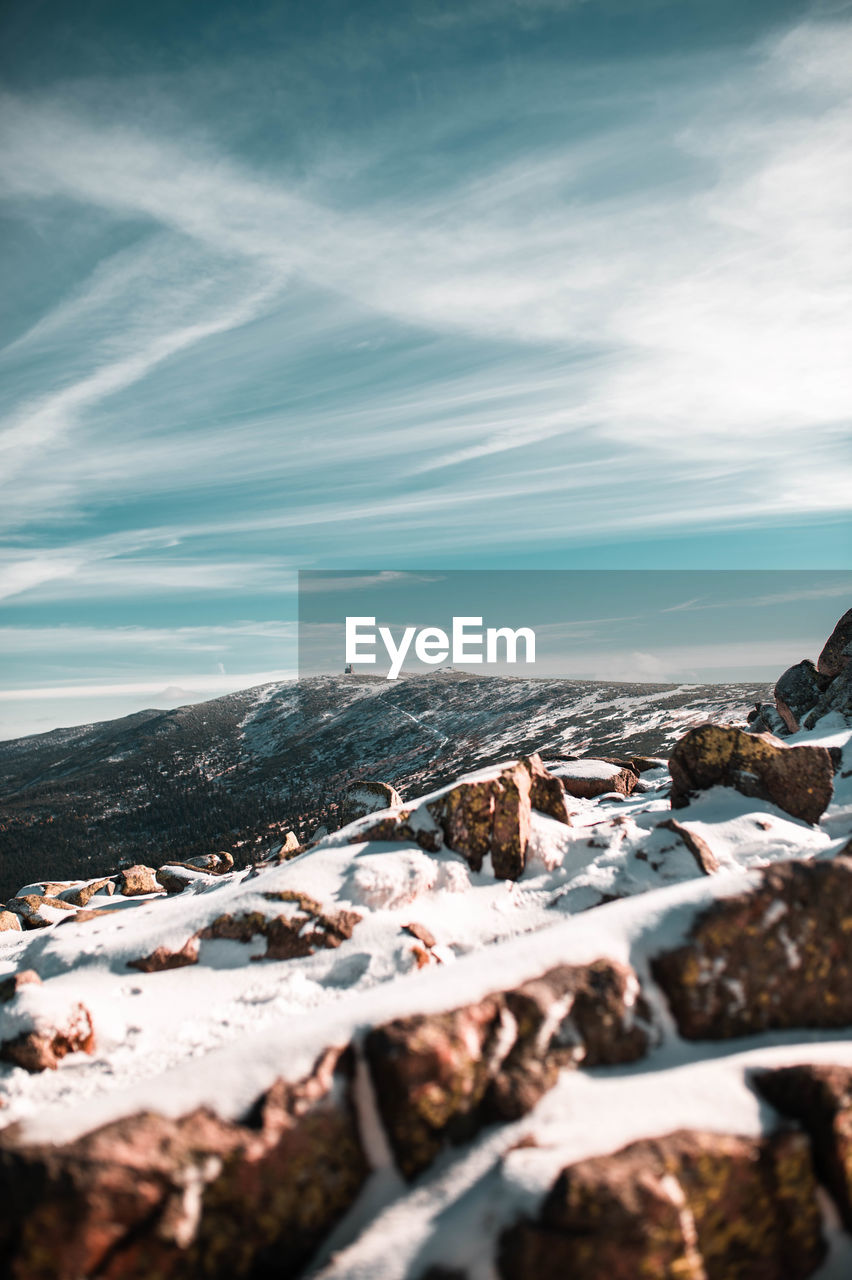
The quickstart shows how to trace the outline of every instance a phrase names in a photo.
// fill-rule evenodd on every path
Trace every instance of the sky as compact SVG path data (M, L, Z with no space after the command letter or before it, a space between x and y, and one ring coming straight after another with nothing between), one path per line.
M5 0L0 26L0 738L206 697L296 671L297 570L612 569L839 571L850 567L852 218L852 5L841 0L433 0L254 4ZM818 629L791 609L790 647ZM749 665L729 648L720 670L733 679Z

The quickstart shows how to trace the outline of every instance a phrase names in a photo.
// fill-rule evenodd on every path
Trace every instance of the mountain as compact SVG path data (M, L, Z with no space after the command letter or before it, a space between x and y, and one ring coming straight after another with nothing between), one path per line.
M161 863L227 848L239 865L290 828L304 841L320 825L336 826L339 792L353 778L376 777L391 783L404 795L425 791L482 764L536 750L551 756L587 751L662 754L685 729L708 718L744 721L749 708L767 692L764 687L627 684L558 680L476 678L451 672L394 681L361 677L332 677L265 686L170 711L148 710L120 719L0 743L0 897L6 897L27 880L103 874L123 862Z

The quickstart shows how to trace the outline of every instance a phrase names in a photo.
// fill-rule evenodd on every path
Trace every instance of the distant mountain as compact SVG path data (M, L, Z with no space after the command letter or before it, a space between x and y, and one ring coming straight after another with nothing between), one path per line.
M121 862L161 863L218 849L230 849L239 865L290 827L304 840L320 823L337 826L337 798L345 782L364 777L390 781L403 795L425 792L476 766L537 749L550 757L589 751L660 755L690 726L708 719L741 722L767 689L743 684L694 686L470 677L453 671L392 681L371 677L330 677L264 686L169 711L147 710L118 720L76 727L0 743L0 897L7 897L28 880L101 874Z

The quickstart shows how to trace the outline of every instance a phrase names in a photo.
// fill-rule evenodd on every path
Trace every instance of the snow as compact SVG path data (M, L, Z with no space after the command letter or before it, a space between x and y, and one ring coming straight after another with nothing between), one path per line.
M239 1117L277 1077L300 1078L328 1044L360 1043L366 1029L396 1016L449 1009L535 977L554 965L610 958L633 964L653 1004L663 1040L647 1059L629 1067L564 1072L557 1086L521 1121L487 1130L466 1146L447 1151L414 1186L406 1186L395 1172L363 1061L356 1072L356 1101L365 1147L374 1172L358 1202L337 1229L320 1264L323 1280L414 1280L432 1261L464 1268L474 1280L494 1280L490 1243L520 1211L533 1211L558 1171L571 1160L616 1149L635 1139L687 1126L748 1134L771 1128L776 1118L748 1085L754 1067L805 1061L852 1062L852 1041L847 1034L788 1033L708 1045L681 1042L648 972L651 956L682 941L698 910L753 883L758 869L782 858L832 856L852 830L852 782L839 775L834 802L818 828L724 788L714 788L674 815L712 848L723 870L704 877L678 834L658 825L670 817L667 770L659 768L642 775L647 787L629 797L574 801L571 827L535 812L526 871L518 883L495 881L488 865L476 874L451 849L430 855L409 841L348 843L377 820L373 814L281 865L217 876L197 873L181 894L133 899L97 893L87 906L105 914L36 931L0 934L0 976L31 967L43 978L0 1010L0 1040L62 1020L79 1000L90 1011L98 1042L94 1057L73 1054L55 1070L32 1075L17 1067L0 1067L3 1124L20 1122L28 1138L63 1141L123 1115L149 1108L177 1117L204 1103L226 1116ZM198 965L144 974L127 966L161 946L176 951L220 916L295 911L278 896L288 891L310 896L328 913L355 911L362 918L342 945L291 961L264 960L265 941L202 940ZM418 970L407 924L425 925L437 938L431 964ZM849 755L850 731L831 722L795 739L839 747ZM850 1247L837 1233L823 1279L844 1274ZM584 776L610 776L618 767L584 760L560 767L606 770ZM190 1226L201 1187L187 1186L185 1211ZM433 824L421 800L410 815L413 826ZM494 765L468 776L494 776ZM788 937L788 959L799 961Z

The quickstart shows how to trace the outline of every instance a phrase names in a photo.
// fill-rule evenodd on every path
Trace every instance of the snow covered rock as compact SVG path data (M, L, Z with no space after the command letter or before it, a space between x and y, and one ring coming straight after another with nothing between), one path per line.
M59 922L63 915L74 910L71 904L55 897L32 894L26 894L9 900L6 908L19 916L25 929L44 928Z
M400 1018L369 1031L364 1044L380 1112L401 1172L410 1179L429 1165L447 1142L465 1141L486 1124L516 1119L528 1112L555 1083L560 1069L581 1065L589 1067L632 1061L646 1054L650 1041L650 1017L633 970L615 962L600 960L588 965L557 967L515 989L489 995L479 1002L446 1012Z
M718 900L696 918L685 944L653 958L652 973L668 998L681 1035L688 1039L722 1039L774 1029L852 1027L852 953L847 942L852 914L852 857L838 857L831 861L779 863L763 872L754 890Z
M852 644L852 609L849 609L838 622L820 654L817 664L817 671L821 674L833 679L849 666L850 662L849 648Z
M86 1007L78 1001L66 1009L57 1008L55 999L45 990L38 974L32 970L22 970L4 980L0 986L0 1058L33 1073L56 1068L60 1060L71 1053L81 1051L92 1055L96 1047L91 1017Z
M789 1131L756 1138L705 1132L680 1131L654 1140L640 1140L612 1154L582 1160L564 1169L551 1189L536 1220L523 1220L503 1235L498 1269L503 1280L635 1280L639 1276L710 1280L799 1280L812 1275L827 1252L806 1136Z
M616 793L627 795L632 794L638 779L638 773L633 767L598 758L580 758L561 765L553 771L559 778L565 791L576 798L592 799L605 794Z
M162 892L161 887L156 878L154 869L141 864L137 864L118 872L115 878L118 891L121 895L129 897Z
M15 1125L0 1134L0 1194L5 1208L0 1233L0 1253L9 1272L33 1280L79 1280L80 1276L172 1280L198 1280L266 1274L293 1277L357 1195L368 1173L349 1098L352 1055L331 1049L320 1058L311 1074L293 1085L280 1080L261 1097L243 1123L224 1120L203 1108L175 1120L147 1111L118 1120L65 1144L29 1143Z
M404 800L392 785L383 782L360 780L348 784L343 793L339 814L341 826L368 814L387 809L402 808Z
M671 808L685 807L695 793L717 786L732 787L745 795L775 804L786 812L809 823L817 823L831 800L834 768L830 753L824 747L811 745L788 746L768 734L751 734L732 726L705 724L689 731L675 746L669 764L672 779Z
M545 769L539 756L531 755L493 772L487 770L464 779L416 805L382 817L353 833L352 840L413 840L426 850L436 852L444 845L464 857L473 871L480 871L486 858L490 857L494 876L499 879L516 880L523 874L530 837L532 810L542 812L566 825L571 821L560 781Z
M82 908L87 906L93 896L99 893L104 893L110 896L115 893L115 883L113 879L108 877L87 882L64 889L57 895L62 900L68 902L75 907Z
M707 876L720 870L718 860L706 841L700 835L674 819L668 819L658 824L658 828L667 829L678 835L695 860L696 864L701 872Z

